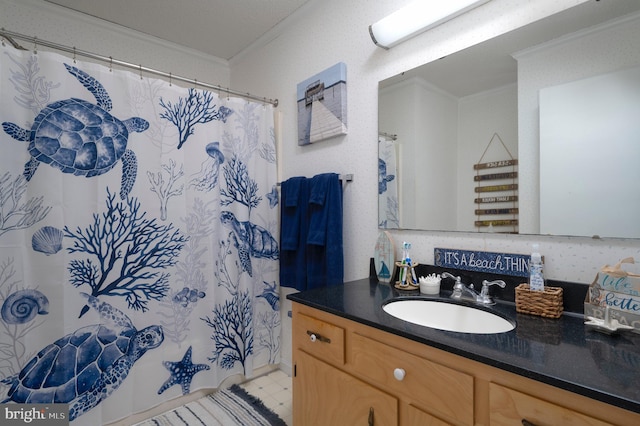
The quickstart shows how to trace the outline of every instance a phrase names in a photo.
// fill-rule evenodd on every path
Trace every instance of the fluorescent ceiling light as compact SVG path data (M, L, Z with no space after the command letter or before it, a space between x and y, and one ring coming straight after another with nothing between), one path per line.
M441 24L491 0L421 0L412 3L369 26L369 31L374 43L379 46L387 49L422 32Z

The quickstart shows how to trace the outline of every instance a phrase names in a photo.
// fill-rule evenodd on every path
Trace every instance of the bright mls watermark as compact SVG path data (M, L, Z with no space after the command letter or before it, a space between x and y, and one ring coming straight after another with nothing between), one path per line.
M69 409L68 404L2 404L0 411L0 424L9 426L12 425L22 425L26 424L40 426L69 426Z

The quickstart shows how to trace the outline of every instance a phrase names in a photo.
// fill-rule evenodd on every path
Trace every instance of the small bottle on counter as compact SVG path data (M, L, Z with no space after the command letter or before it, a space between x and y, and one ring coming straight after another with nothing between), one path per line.
M544 285L543 264L542 257L539 251L539 244L533 244L531 257L529 263L529 287L531 291L544 291Z

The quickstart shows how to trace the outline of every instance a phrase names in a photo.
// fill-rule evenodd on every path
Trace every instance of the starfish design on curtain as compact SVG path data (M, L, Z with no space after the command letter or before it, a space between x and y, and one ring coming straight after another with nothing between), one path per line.
M190 346L185 353L181 361L174 362L168 361L164 361L163 364L169 371L171 376L165 382L158 391L158 394L160 394L170 387L177 384L181 385L183 395L190 393L190 386L194 375L200 371L210 369L209 365L203 364L192 364L192 347Z
M278 203L278 192L275 185L274 185L269 193L265 194L268 199L270 208L274 208Z

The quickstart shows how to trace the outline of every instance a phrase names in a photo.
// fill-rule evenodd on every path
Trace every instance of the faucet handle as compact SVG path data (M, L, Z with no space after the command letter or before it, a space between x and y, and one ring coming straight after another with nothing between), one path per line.
M450 278L455 280L455 284L456 286L461 284L461 277L459 276L455 276L448 272L443 272L441 275L442 278Z
M506 287L506 283L502 280L495 280L493 281L483 280L483 288L487 288L492 285L497 285L501 287L501 288L505 288Z
M502 280L492 280L494 281L483 280L481 292L479 297L482 304L491 305L495 303L492 298L489 294L489 287L493 285L497 285L502 288L506 288L506 283Z

